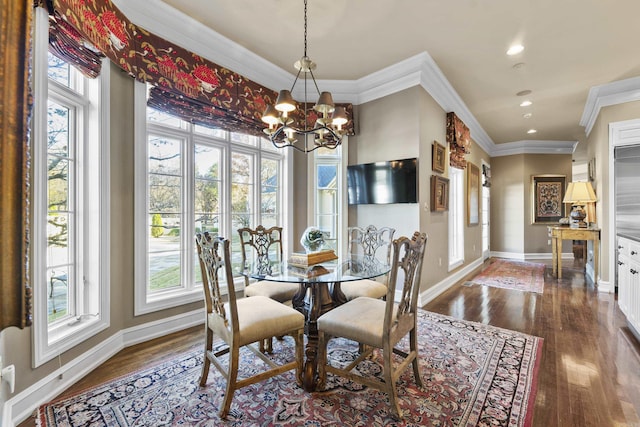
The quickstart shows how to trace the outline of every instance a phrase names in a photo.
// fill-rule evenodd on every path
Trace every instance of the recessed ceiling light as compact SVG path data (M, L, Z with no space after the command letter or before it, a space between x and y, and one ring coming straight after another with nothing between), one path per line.
M523 90L521 91L516 93L517 96L525 96L530 94L533 92L530 90Z
M533 134L537 132L537 130L535 129L530 129L526 132L529 134Z
M520 104L521 107L526 107L532 105L532 101L528 100L526 100L521 103Z
M532 117L532 113L525 113L524 115L523 113L523 118L528 119Z
M513 45L510 47L506 53L508 54L506 55L512 56L520 53L524 50L524 46L517 44L518 45Z

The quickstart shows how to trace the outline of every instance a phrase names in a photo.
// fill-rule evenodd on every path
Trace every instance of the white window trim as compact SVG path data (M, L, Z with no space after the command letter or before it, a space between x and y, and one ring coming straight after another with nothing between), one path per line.
M48 41L48 13L42 8L35 8L34 43L34 71L33 75L34 89L33 154L34 186L33 257L32 280L34 284L34 324L32 337L34 349L32 363L33 367L37 367L90 338L110 326L110 131L110 115L109 111L110 99L110 63L108 59L102 61L103 70L98 78L100 107L98 112L100 148L99 159L99 196L94 198L97 204L95 212L100 226L97 231L98 235L82 236L98 242L99 254L95 257L99 263L97 275L99 299L97 313L86 313L77 317L77 321L56 328L56 337L51 338L52 332L48 329L46 274L46 245L46 220L42 219L41 212L47 212L47 203L46 144L41 143L47 139L47 100L49 96L48 89L47 61Z
M150 297L147 288L148 276L148 241L146 231L149 227L147 211L147 187L148 171L147 152L148 148L147 99L147 85L136 81L134 87L134 161L136 165L134 175L134 241L135 253L134 257L135 267L134 312L136 316L202 300L202 291L200 286L194 282L193 274L190 270L185 274L192 286L155 294ZM194 143L203 143L220 149L224 158L221 173L225 183L231 183L231 171L230 166L232 153L249 154L253 159L253 185L256 190L260 185L260 168L262 159L282 159L277 154L264 151L258 147L254 148L230 142L226 143L219 143L191 132ZM286 188L282 185L279 204L283 223L288 224L291 220L287 214L293 204L289 195L291 185L288 172L292 165L290 156L283 152L280 180L288 183ZM237 233L232 227L230 215L231 209L231 191L225 190L222 195L221 206L220 235L231 237L231 233ZM181 222L185 235L194 235L195 232L187 204L193 191L193 177L189 175L185 184L185 193L183 197L182 215L185 220ZM260 192L254 190L252 221L256 222L261 215ZM162 133L173 138L184 139L185 131L172 132L171 128L162 128ZM181 262L183 266L191 265L191 251L187 248L183 248ZM188 162L193 162L193 153L188 149L183 151L183 166ZM244 279L238 276L234 283L237 291L244 289ZM226 293L226 287L222 286L221 292ZM286 243L282 248L286 250Z
M464 196L464 170L450 168L450 203L449 228L448 232L449 238L449 261L448 272L464 264Z
M483 260L490 258L491 235L490 233L491 229L490 225L491 221L490 208L490 202L491 196L490 187L483 186L481 187L482 201L483 205L487 201L486 211L487 215L482 217L482 221L481 223L483 228L482 233L485 233L484 227L486 227L487 237L487 248L484 247L484 241L482 242L483 248L482 246ZM484 166L491 167L488 163L482 160L482 165ZM485 179L484 174L482 174L481 181L483 182ZM486 199L484 198L485 191L487 195ZM482 206L482 207L484 211L484 206Z
M307 192L308 196L307 203L307 221L308 225L317 225L318 221L317 216L317 165L322 164L339 164L338 172L337 195L338 200L337 205L338 210L337 214L339 223L337 227L338 233L337 239L338 243L337 254L339 257L346 252L346 243L344 233L348 226L348 219L346 214L348 204L346 188L346 182L348 158L348 136L344 136L340 145L340 159L337 163L329 157L325 157L319 156L317 151L306 154L308 161L312 164L308 167L307 178ZM287 211L291 211L292 207L290 205Z
M134 263L135 267L134 278L134 312L136 316L169 308L197 301L202 299L202 290L194 285L190 290L186 291L182 288L178 290L159 293L150 298L147 293L147 282L148 244L146 232L148 228L147 217L147 186L148 166L146 161L139 161L139 159L146 159L148 147L147 138L147 113L146 109L147 87L145 83L134 81L134 138L135 142L134 153L135 162L134 183L134 236ZM181 264L186 266L184 258L189 251L182 250ZM183 152L182 161L186 162L189 155ZM183 217L186 215L184 211L185 194L182 198L183 205L182 212ZM172 135L182 139L183 135ZM182 221L184 225L190 221ZM187 184L189 189L191 184Z

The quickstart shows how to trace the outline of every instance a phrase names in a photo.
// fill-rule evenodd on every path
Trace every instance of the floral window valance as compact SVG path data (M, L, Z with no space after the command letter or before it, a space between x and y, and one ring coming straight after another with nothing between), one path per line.
M156 105L173 105L184 102L195 115L211 115L200 120L217 123L219 128L237 131L239 122L243 126L242 130L257 135L263 135L262 130L265 126L261 119L266 106L275 102L277 92L260 85L149 32L129 21L110 0L53 0L53 9L100 51L132 77L160 88L155 97ZM351 119L347 126L348 134L353 134L353 123ZM347 115L352 111L352 106L347 104ZM198 114L198 106L202 106L202 111ZM185 102L185 97L194 102Z
M470 132L467 126L459 118L454 112L447 113L446 134L447 141L450 145L450 166L460 169L466 169L466 164L465 155L470 153Z

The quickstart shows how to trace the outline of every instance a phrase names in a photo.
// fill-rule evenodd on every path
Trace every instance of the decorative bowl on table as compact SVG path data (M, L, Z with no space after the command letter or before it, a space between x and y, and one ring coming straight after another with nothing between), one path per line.
M310 226L304 231L300 240L301 245L302 245L307 253L320 251L324 248L325 244L325 238L329 237L328 233L322 231L318 228L314 226Z

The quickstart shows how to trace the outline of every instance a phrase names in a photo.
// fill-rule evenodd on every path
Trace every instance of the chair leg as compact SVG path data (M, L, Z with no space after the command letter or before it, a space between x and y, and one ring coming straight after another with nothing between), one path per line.
M413 367L413 371L416 384L421 389L423 386L422 380L419 368L418 358L417 332L417 329L415 326L410 332L410 352L416 355L415 356L412 362Z
M206 330L206 337L204 347L204 357L199 384L203 388L206 384L211 363L207 353L212 350L213 332L209 328L205 326Z
M232 400L234 395L238 372L239 354L239 348L233 347L229 354L229 361L228 374L225 394L224 399L219 412L220 419L226 419L229 412Z
M386 391L389 397L391 414L395 419L401 419L401 411L398 403L396 387L393 378L393 365L392 361L393 355L393 347L385 345L383 352L383 367L384 371L383 374Z
M259 341L259 348L260 352L265 353L272 353L273 351L272 338L270 337L271 338L266 338Z

